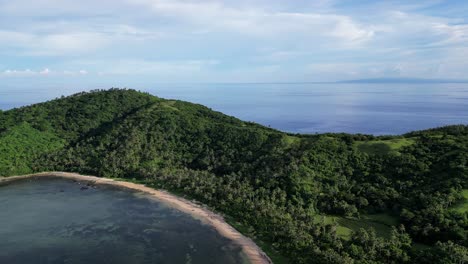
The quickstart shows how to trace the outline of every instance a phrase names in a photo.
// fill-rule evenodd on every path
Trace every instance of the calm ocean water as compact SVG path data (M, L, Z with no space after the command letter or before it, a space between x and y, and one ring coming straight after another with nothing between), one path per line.
M468 124L468 84L156 84L148 88L133 87L161 97L185 100L205 105L213 109L244 120L257 122L283 131L303 133L341 132L375 134L399 134L411 131L453 124ZM68 95L81 89L51 89L47 91L34 91L13 89L0 91L0 108L5 109L50 99L64 94Z
M241 248L219 234L211 227L203 224L189 215L168 207L144 194L117 188L102 186L82 190L82 185L65 179L40 179L18 182L0 187L0 264L17 264L32 263L37 264L64 263L77 264L100 263L127 264L139 263L143 264L162 263L187 264L214 264L218 263L233 264L248 263L241 252Z

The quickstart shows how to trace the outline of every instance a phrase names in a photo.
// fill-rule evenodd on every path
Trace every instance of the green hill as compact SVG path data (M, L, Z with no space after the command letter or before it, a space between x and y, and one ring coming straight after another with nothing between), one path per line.
M464 203L463 190L468 189L468 126L459 125L414 132L402 136L378 137L367 135L333 134L311 135L288 134L222 114L200 105L174 100L167 100L132 90L111 89L75 95L0 113L0 175L4 176L50 170L77 172L139 181L156 188L163 188L198 200L227 215L234 225L257 241L277 262L306 263L451 263L468 258L467 248L468 212L457 207ZM427 246L413 247L416 242Z

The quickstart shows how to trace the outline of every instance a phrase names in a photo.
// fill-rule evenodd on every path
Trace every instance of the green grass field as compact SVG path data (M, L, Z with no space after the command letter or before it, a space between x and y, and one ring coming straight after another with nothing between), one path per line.
M298 137L289 135L285 135L283 140L286 145L286 146L290 146L301 142L301 139Z
M464 200L456 204L453 208L453 210L457 211L461 213L463 213L468 212L468 189L466 189L462 191L462 194L464 198Z
M381 155L394 154L398 155L401 148L414 144L414 140L410 138L396 138L394 139L384 140L362 141L355 142L355 147L359 150L368 154L375 155Z
M362 215L360 219L354 218L349 218L333 216L318 216L316 221L323 221L327 224L337 224L337 228L336 231L339 236L345 239L349 239L353 231L359 230L360 228L367 229L374 228L377 234L377 235L386 238L390 238L391 228L393 226L397 226L399 222L397 218L388 214L383 213L381 214Z

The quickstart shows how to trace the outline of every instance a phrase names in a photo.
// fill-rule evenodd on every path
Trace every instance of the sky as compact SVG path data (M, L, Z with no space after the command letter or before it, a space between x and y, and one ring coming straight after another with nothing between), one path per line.
M153 83L190 82L314 82L369 78L389 78L400 77L423 78L468 79L468 0L393 1L355 0L249 0L79 0L0 0L0 87L36 84L62 83L91 86L135 86Z

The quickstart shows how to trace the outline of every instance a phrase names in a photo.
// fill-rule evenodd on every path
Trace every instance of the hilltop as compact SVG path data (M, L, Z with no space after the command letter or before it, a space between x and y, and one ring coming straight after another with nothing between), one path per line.
M371 135L331 134L309 135L289 134L219 113L204 106L176 100L167 100L133 90L112 89L77 94L43 103L0 112L0 175L5 176L45 171L66 171L137 181L155 188L162 188L191 197L226 215L237 228L257 241L276 263L449 263L464 260L468 257L467 248L468 213L466 209L468 182L468 125L459 125L414 132L399 136L376 137Z

